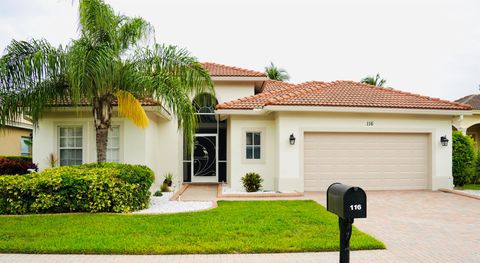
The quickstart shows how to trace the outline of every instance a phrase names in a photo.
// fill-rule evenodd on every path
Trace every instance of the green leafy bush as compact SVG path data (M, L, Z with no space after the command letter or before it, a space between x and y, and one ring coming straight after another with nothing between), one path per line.
M152 194L157 197L159 197L163 196L163 194L161 190L158 190L154 192L156 193Z
M452 136L452 145L453 149L452 156L452 171L454 183L455 186L462 186L467 183L472 179L476 172L476 153L473 139L469 136L464 135L459 131L453 131Z
M54 213L61 212L129 212L145 208L148 204L150 197L149 189L154 179L153 173L147 166L110 163L103 164L90 164L78 166L66 166L45 170L39 173L11 176L0 176L0 214Z
M245 188L247 192L257 192L262 186L263 179L261 178L259 174L255 173L251 172L253 173L248 173L243 177L241 179Z
M39 170L38 169L37 165L32 163L31 159L19 157L0 157L0 175L8 175L25 174L29 173L28 169L31 169L35 171Z

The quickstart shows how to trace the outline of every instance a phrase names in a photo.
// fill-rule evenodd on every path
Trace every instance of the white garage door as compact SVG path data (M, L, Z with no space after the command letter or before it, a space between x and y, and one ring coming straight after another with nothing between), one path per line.
M430 161L429 154L429 136L425 134L364 133L363 133L305 133L304 140L304 167L305 191L326 191L329 185L335 182L339 182L351 185L359 186L365 189L372 190L415 189L424 189L428 188L429 165Z

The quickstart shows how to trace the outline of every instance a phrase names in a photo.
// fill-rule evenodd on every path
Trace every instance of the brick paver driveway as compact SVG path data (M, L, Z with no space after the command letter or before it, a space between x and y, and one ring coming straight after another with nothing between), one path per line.
M424 262L446 263L451 262L474 263L480 262L480 200L440 192L424 191L378 191L376 192L367 192L368 200L368 219L358 219L354 224L362 230L384 241L387 246L387 250L366 251L354 251L351 255L351 263L372 263L376 262L389 263L403 262L407 263ZM292 253L252 255L188 255L166 256L113 256L81 255L0 255L0 262L103 262L137 262L141 263L152 262L299 262L314 262L331 263L338 262L338 252L334 253ZM325 193L306 193L305 198L311 198L325 205Z
M360 219L356 220L355 225L364 231L382 240L386 245L389 262L467 262L471 263L480 262L480 200L436 191L376 191L367 193L368 203L366 220ZM307 193L306 196L312 198L325 206L325 193ZM381 262L372 257L371 262ZM354 258L352 253L352 262Z

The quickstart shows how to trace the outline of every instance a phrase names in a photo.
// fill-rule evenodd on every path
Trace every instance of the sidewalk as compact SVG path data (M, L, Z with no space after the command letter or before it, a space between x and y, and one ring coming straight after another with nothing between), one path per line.
M55 255L11 254L0 254L0 263L22 263L26 262L33 263L107 263L202 263L261 263L265 262L278 263L312 262L331 263L337 263L339 259L339 252L325 252L323 253L290 253L268 254L239 254L213 255L146 255L142 256L126 255ZM392 257L390 252L385 250L376 250L374 251L355 251L351 252L351 263L358 263L391 262Z

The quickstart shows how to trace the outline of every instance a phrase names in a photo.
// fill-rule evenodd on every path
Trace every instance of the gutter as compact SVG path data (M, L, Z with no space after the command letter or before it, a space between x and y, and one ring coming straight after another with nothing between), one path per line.
M471 115L473 114L471 110L461 110L429 109L416 109L394 108L383 108L361 107L339 107L317 106L280 106L272 105L270 106L265 106L263 109L267 111L290 112L319 112L342 113L376 113L399 114L405 114L428 115L437 115L452 116Z
M211 76L211 79L214 81L265 81L270 80L266 77L252 77L244 76L246 77L238 76Z

